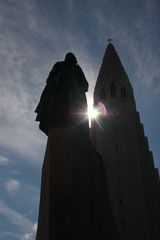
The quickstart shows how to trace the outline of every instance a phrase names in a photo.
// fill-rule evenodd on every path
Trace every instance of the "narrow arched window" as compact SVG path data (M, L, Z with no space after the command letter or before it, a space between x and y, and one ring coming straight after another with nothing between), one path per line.
M115 98L116 96L116 87L114 83L112 83L110 87L110 92L111 98Z
M106 91L102 88L100 92L100 99L103 100L104 100L106 96L105 92Z
M125 87L122 87L121 90L121 97L126 98L126 91Z

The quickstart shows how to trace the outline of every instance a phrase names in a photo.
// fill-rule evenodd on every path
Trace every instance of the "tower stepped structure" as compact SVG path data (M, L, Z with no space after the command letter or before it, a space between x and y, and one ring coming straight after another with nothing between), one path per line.
M110 199L116 223L121 239L126 240L156 240L160 239L160 183L158 170L155 168L152 153L149 149L147 138L144 133L143 125L140 121L139 114L137 111L132 87L127 75L123 67L119 57L112 43L108 43L99 73L94 92L94 105L101 113L97 120L92 120L91 135L93 144L97 152L101 155L105 165Z

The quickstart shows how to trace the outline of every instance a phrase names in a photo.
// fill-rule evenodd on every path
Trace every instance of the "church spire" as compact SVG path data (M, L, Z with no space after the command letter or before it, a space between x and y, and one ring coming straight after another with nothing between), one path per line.
M97 81L96 86L96 88L100 86L99 85L105 84L106 82L111 81L116 82L123 79L129 80L121 62L121 61L114 46L111 41L112 41L112 39L108 39L108 44L105 52L100 70Z
M114 46L112 43L112 39L108 39L108 43L103 59L102 63L97 80L94 93L95 100L99 98L99 94L101 97L101 93L103 90L103 94L105 92L106 99L114 98L117 97L119 98L127 96L128 97L127 99L131 98L134 99L133 94L132 88L125 70Z
M158 223L160 222L160 208L158 202L160 189L159 188L159 181L157 175L157 171L154 166L152 154L149 149L148 142L143 129L143 125L140 121L139 113L137 112L132 87L118 55L110 39L109 40L99 73L94 93L94 105L99 113L98 118L92 121L91 133L92 141L96 150L101 156L105 165L108 189L114 215L120 235L120 239L127 240L142 240L156 240L160 239L160 232Z

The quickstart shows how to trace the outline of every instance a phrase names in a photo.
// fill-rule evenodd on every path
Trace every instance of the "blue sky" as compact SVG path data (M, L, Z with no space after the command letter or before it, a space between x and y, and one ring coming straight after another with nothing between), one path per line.
M90 102L94 86L106 47L108 38L114 38L113 43L119 55L133 87L137 105L137 109L140 113L141 120L144 124L145 133L149 140L150 148L153 152L156 167L160 168L159 150L160 146L160 130L159 126L160 114L160 102L159 98L160 92L160 50L159 46L160 38L160 0L87 0L0 0L0 27L1 31L0 40L0 238L6 240L18 239L23 240L34 240L35 236L38 210L41 169L47 138L38 130L38 124L34 121L35 117L34 110L39 100L41 92L44 87L47 75L55 62L63 60L66 53L70 51L74 52L86 76L90 86L88 96Z

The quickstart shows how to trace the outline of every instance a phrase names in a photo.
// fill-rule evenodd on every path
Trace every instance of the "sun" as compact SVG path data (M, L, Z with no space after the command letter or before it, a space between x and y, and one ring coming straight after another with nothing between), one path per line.
M92 101L92 100L89 99L88 104L88 110L86 114L87 114L87 117L89 121L89 125L91 128L91 124L92 120L96 120L96 122L99 122L99 119L106 117L107 117L108 113L106 106L104 105L105 104L99 101L96 105L96 107L94 107L94 105Z
M107 109L104 104L105 103L100 102L99 101L97 105L95 109L92 102L91 102L89 103L88 104L88 113L87 113L89 121L89 126L91 126L91 124L92 120L96 120L98 123L98 119L102 117L105 118L103 117L107 117L108 113Z
M93 108L93 107L89 109L88 110L88 117L91 119L96 119L98 116L98 110Z
M94 108L92 104L89 104L88 107L88 117L90 120L94 119L98 119L97 118L99 114L98 110Z

